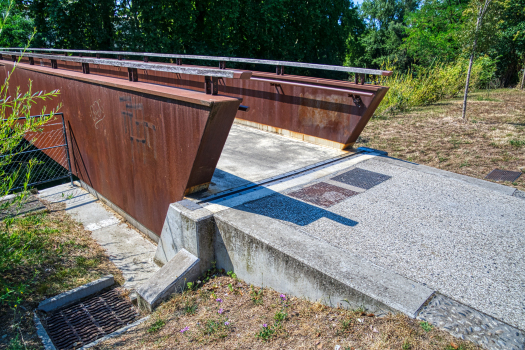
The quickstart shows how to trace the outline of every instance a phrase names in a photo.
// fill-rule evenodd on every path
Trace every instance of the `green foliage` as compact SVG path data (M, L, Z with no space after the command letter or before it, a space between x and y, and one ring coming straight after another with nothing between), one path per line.
M376 112L376 115L394 115L408 110L413 107L427 105L434 103L444 98L451 98L457 96L464 88L466 71L468 67L468 60L461 58L453 62L447 64L441 63L428 67L420 66L413 66L413 70L404 73L394 68L388 63L384 64L385 69L394 69L394 74L389 77L382 77L379 83L383 85L389 86L390 90L386 95ZM488 57L484 56L477 59L474 63L471 78L470 89L476 89L484 87L493 78L496 67L496 62Z
M406 66L408 63L408 58L403 50L399 50L406 36L405 31L405 20L408 13L412 12L417 8L418 0L364 0L359 11L366 28L360 36L358 40L352 40L351 43L359 48L350 48L346 60L346 65L354 66L379 67L385 61L397 61L399 65Z
M520 139L522 140L517 139L513 139L509 141L510 145L511 145L518 148L523 147L525 147L525 139Z
M2 13L2 20L0 23L0 47L25 47L31 39L34 32L34 24L33 19L24 14L21 8L12 0L0 0L0 10Z
M276 327L271 325L266 325L266 324L262 326L260 330L256 335L256 337L257 337L264 341L267 341L273 337L273 336L276 332Z
M432 330L433 328L433 326L429 323L425 321L421 322L420 321L420 325L422 329L426 332L428 332Z
M407 18L406 37L401 47L406 50L408 56L412 57L417 64L425 66L430 66L436 62L451 62L455 60L461 49L461 44L459 41L459 34L465 21L463 13L468 4L468 0L423 0L420 9L411 13Z
M286 318L287 317L287 313L284 312L284 310L280 310L276 312L274 316L274 320L278 323L279 323L283 322Z
M263 299L263 288L261 288L258 290L255 289L253 285L251 285L251 289L250 294L252 300L255 305L259 305L263 304L264 300Z
M150 333L154 333L159 331L164 327L166 323L165 320L161 319L157 319L148 329L147 332Z
M198 306L195 300L196 299L190 298L186 300L184 306L184 314L189 315L195 315L197 310Z

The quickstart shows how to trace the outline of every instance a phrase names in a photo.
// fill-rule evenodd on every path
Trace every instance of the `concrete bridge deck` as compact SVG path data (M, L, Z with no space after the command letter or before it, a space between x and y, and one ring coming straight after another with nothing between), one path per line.
M521 192L509 187L392 158L383 153L370 151L344 152L304 143L240 126L233 126L208 191L171 205L157 252L157 260L169 259L177 249L185 248L206 262L206 255L227 270L234 270L239 277L250 283L267 286L277 290L324 301L333 305L348 301L353 307L364 306L376 313L395 311L430 321L458 335L492 348L523 348L525 326L525 202ZM181 216L196 227L193 232L177 226ZM211 221L214 229L202 229ZM203 238L209 234L208 248Z

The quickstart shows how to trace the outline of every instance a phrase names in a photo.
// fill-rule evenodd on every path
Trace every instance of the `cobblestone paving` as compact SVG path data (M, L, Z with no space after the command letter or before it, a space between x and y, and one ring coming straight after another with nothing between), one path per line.
M451 334L464 340L468 340L480 345L490 350L495 349L504 349L521 350L525 349L525 336L524 332L519 330L478 311L457 302L443 295L437 294L430 302L429 304L422 309L417 318L430 323L451 333Z

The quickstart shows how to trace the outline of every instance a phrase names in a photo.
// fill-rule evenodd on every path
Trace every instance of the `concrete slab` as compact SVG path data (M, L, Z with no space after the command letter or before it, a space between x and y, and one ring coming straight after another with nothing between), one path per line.
M320 162L349 154L349 152L312 144L255 129L250 127L234 124L232 127L218 163L208 191L201 193L200 197L212 195L230 189L276 176Z
M66 212L83 224L87 231L91 231L93 237L106 251L111 261L122 271L125 281L124 288L134 289L136 285L146 280L160 268L153 262L156 246L144 237L137 231L121 221L116 214L106 207L95 197L80 186L73 186L68 183L40 191L39 197L53 203L60 202L66 204Z
M525 261L522 255L525 250L525 201L512 195L514 189L480 180L459 178L453 174L423 167L384 157L373 157L317 178L310 174L311 181L300 183L301 176L295 180L296 186L286 186L284 182L274 186L267 186L265 195L258 198L252 193L244 195L253 201L243 200L241 195L205 207L217 211L216 217L221 217L223 211L235 211L246 216L272 218L301 232L398 274L520 329L525 329L525 284L523 278L525 274ZM333 177L357 167L362 169L388 175L390 179L328 208L322 208L289 196L287 194L326 180L335 185ZM338 167L331 165L332 171Z
M201 274L200 265L199 267L200 260L195 256L184 249L180 249L172 259L146 281L139 285L136 290L139 298L139 307L146 307L150 312L158 305L169 297L172 293L182 293L186 287L186 283L195 281Z

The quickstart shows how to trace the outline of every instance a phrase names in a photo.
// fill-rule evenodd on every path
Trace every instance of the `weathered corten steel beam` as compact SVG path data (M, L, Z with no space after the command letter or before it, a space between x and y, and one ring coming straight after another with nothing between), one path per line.
M81 63L75 63L77 71L51 68L50 66L31 65L26 57L27 64L19 63L10 78L10 95L14 93L17 86L24 88L31 78L34 91L59 89L61 94L50 102L54 105L62 103L70 145L71 162L74 174L140 223L154 234L160 235L169 204L181 200L186 193L204 188L209 184L237 111L241 102L240 98L206 94L199 92L99 75L82 73ZM13 66L12 62L3 59L0 63L0 79L4 80ZM36 147L45 148L45 140L37 140ZM39 110L43 105L36 105L34 110Z
M364 76L355 75L361 79L355 82L262 72L251 72L251 79L234 79L222 76L206 78L184 73L176 73L166 68L162 71L147 69L142 61L122 61L105 59L103 64L90 64L89 73L126 79L130 77L129 72L113 64L117 62L128 66L137 65L136 80L158 84L227 95L242 98L244 104L250 110L240 109L236 117L238 123L300 139L309 142L341 149L349 148L354 144L388 90L385 86L364 84ZM82 71L82 61L72 60L72 55L57 60L60 69ZM184 68L200 70L208 67L163 63L163 67ZM49 55L35 54L43 57L36 64L52 67ZM102 59L89 58L100 63ZM375 71L377 75L385 71ZM216 69L223 72L228 69Z

